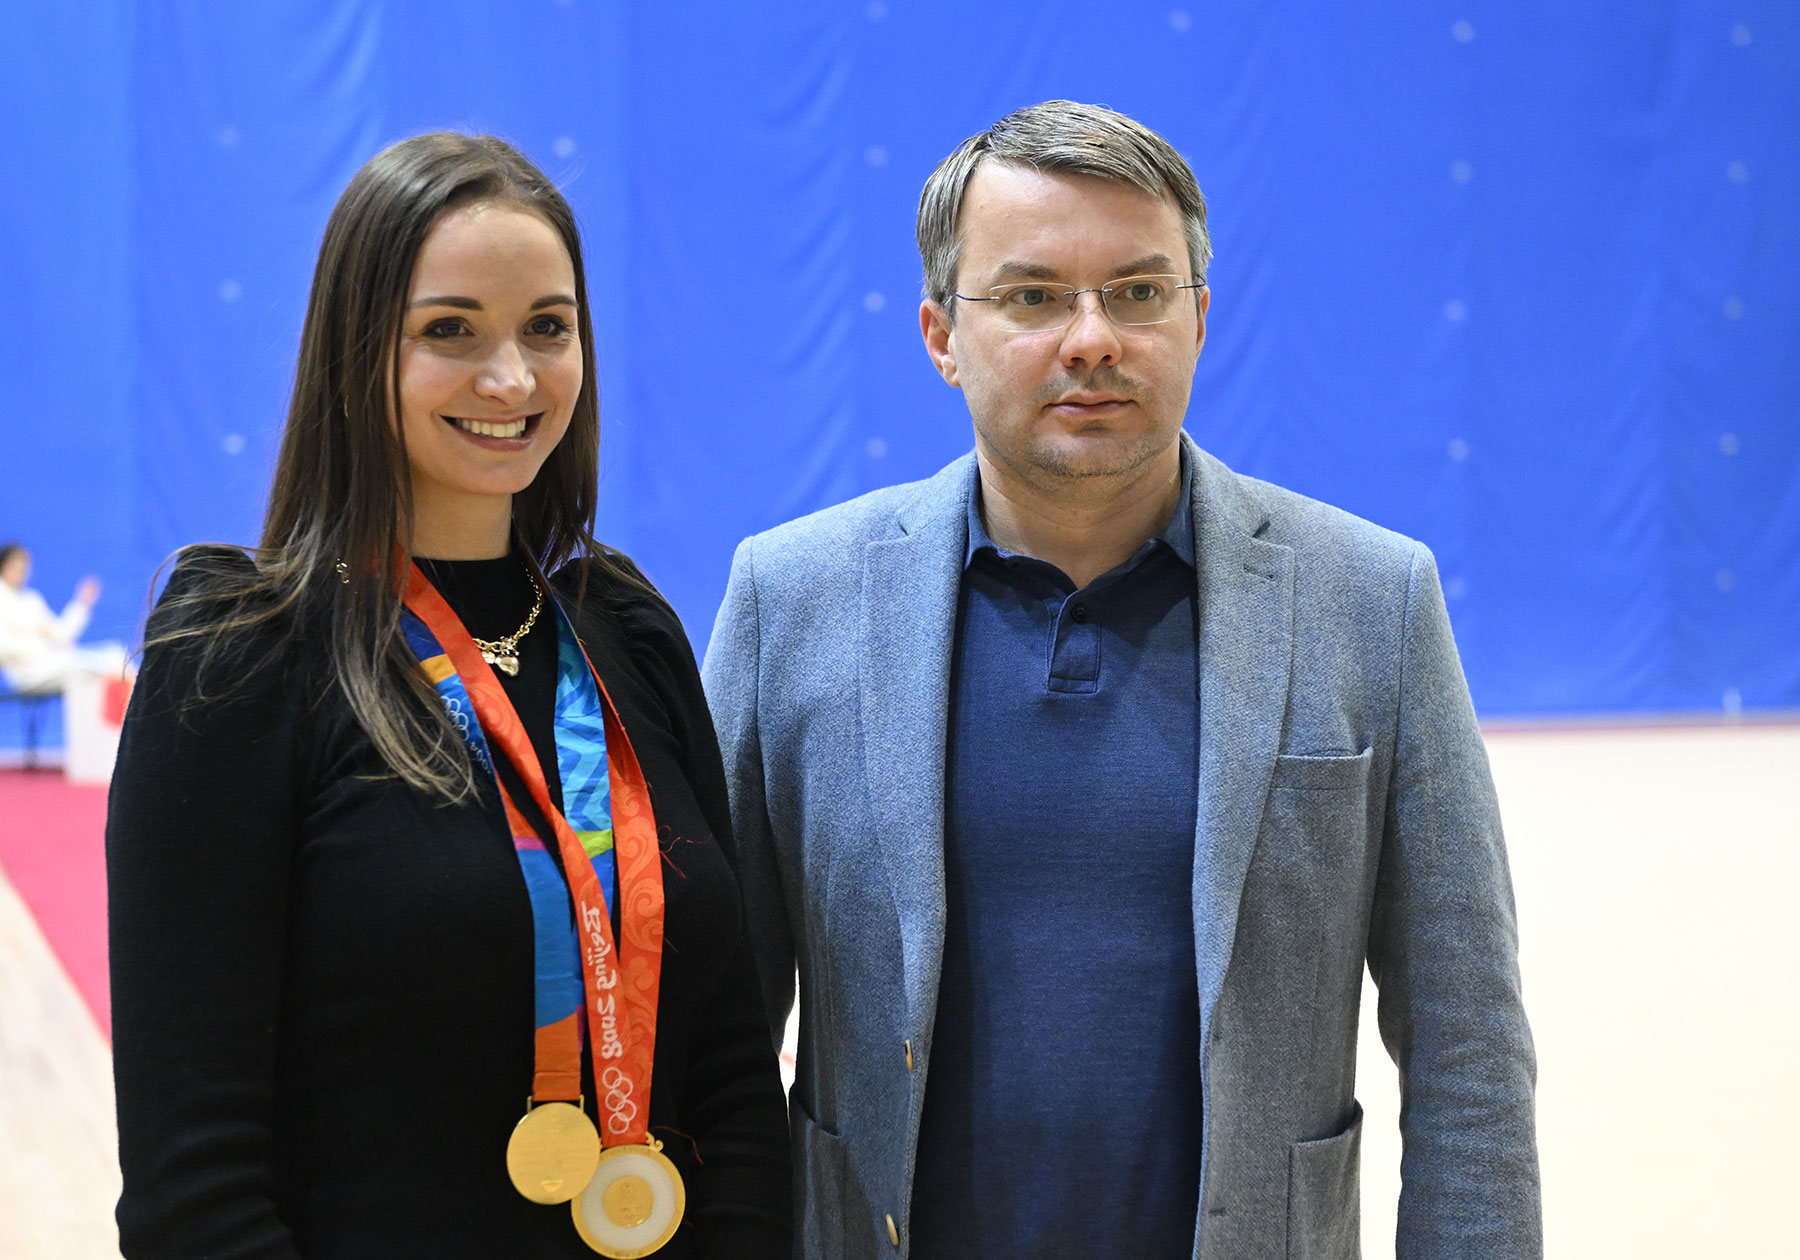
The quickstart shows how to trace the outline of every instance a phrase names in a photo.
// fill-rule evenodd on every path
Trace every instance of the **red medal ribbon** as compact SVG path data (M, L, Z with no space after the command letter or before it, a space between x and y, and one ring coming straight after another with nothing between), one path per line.
M615 942L608 906L584 846L553 801L534 749L505 691L460 620L416 565L411 565L403 602L431 631L461 678L486 738L506 756L554 832L575 909L603 1146L648 1142L649 1093L653 1067L665 913L660 854L647 783L603 680L581 648L603 705L620 911L620 941ZM579 1035L573 1019L538 1032L533 1085L533 1101L572 1100L580 1095ZM517 835L536 835L496 778L509 822ZM527 561L548 597L549 588L534 562Z

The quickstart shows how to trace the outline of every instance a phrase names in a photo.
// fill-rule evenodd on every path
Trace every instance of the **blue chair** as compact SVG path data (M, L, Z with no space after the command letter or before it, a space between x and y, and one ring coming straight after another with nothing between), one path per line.
M39 726L49 703L61 696L59 691L40 691L18 690L0 673L0 703L16 705L20 708L25 738L23 765L28 770L38 768L38 744Z

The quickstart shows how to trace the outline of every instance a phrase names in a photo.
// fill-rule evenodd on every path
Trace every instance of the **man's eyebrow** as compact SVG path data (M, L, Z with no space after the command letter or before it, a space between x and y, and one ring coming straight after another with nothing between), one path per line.
M1057 278L1057 272L1052 268L1041 264L1018 261L1006 261L994 269L993 278L997 281L1014 280L1053 280Z
M1133 260L1116 269L1114 275L1120 277L1139 275L1170 274L1178 270L1175 261L1165 254L1153 253Z
M1056 269L1037 263L1008 260L994 269L993 278L996 284L1019 280L1034 280L1053 281L1062 279ZM1166 254L1152 253L1131 260L1114 269L1113 278L1150 274L1169 274L1178 271L1177 263Z
M435 295L421 298L410 303L409 310L436 306L475 311L484 309L479 299L457 295ZM541 297L531 304L530 309L534 311L556 306L577 306L576 300L572 296L558 293Z

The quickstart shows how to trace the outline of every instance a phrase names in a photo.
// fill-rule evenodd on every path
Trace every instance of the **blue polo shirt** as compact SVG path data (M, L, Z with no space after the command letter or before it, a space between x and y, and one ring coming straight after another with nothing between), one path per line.
M1122 564L1080 589L1054 565L999 548L982 527L978 484L971 498L968 553L960 594L948 730L945 839L946 941L914 1184L912 1255L918 1259L1123 1256L1187 1260L1194 1238L1201 1148L1201 1094L1192 905L1198 738L1196 581L1186 453L1180 498L1166 527Z

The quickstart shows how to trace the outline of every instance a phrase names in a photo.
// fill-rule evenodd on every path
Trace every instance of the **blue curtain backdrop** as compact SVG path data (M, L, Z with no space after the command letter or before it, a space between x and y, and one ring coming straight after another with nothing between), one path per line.
M434 126L492 130L516 140L564 186L585 227L603 385L603 535L638 557L704 647L734 544L746 534L883 484L925 476L969 446L968 415L919 348L913 214L920 183L953 145L1017 105L1057 96L1109 103L1160 130L1189 158L1213 207L1213 310L1188 428L1225 461L1423 539L1437 551L1471 686L1483 715L1800 709L1800 7L1787 0L1426 2L1357 7L1282 0L1093 4L1040 1L639 5L593 0L276 0L260 5L93 0L80 5L13 4L0 57L9 188L0 203L0 333L10 377L0 532L37 550L37 585L56 601L88 570L108 581L97 633L134 637L153 570L183 542L255 539L316 248L330 204L356 167L385 142Z

